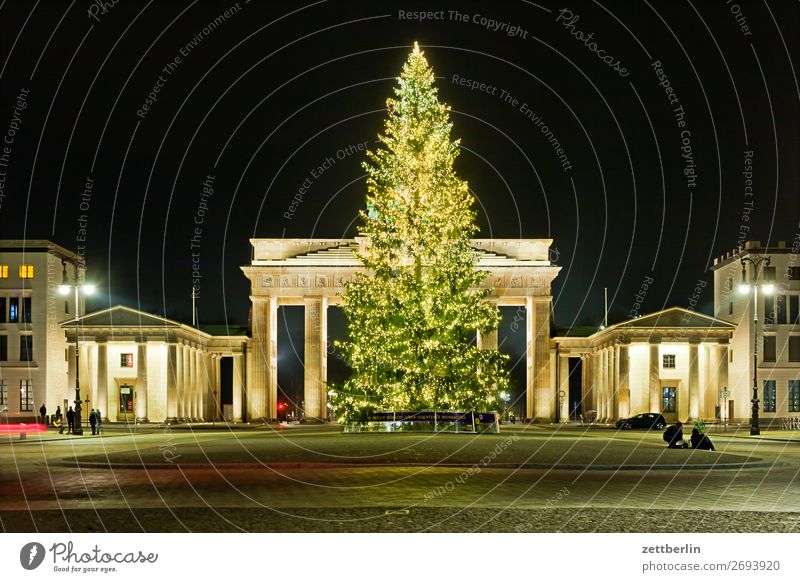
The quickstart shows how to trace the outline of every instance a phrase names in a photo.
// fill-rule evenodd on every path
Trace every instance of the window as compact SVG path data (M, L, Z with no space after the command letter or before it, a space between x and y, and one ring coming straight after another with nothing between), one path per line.
M733 354L733 349L729 349L729 363L732 363L734 359Z
M800 412L800 380L788 380L788 400L789 412Z
M662 387L662 413L672 413L676 412L676 387Z
M0 265L0 278L4 278L2 279L8 278L8 265Z
M34 265L26 265L24 264L19 266L19 277L22 279L32 279L34 276Z
M24 335L20 337L20 354L19 361L32 361L33 349L32 347L33 343L33 335Z
M776 278L776 267L764 267L763 272L763 279L766 281L774 282Z
M788 337L788 342L789 362L800 362L800 335L794 335Z
M776 362L776 336L763 336L763 362Z
M787 324L786 301L786 295L777 295L775 298L776 303L775 310L775 324Z
M20 380L20 411L33 411L33 399L32 380Z
M787 274L789 279L792 280L800 280L800 267L798 266L790 266L787 270Z
M9 299L9 323L18 323L19 319L19 298L13 297Z
M32 317L31 313L32 307L32 301L31 297L22 297L22 306L21 321L24 323L31 323Z
M7 315L7 299L4 297L0 297L0 323L6 323Z
M133 353L121 353L120 356L120 366L124 368L133 368Z
M6 379L0 379L0 405L7 406L8 404L7 381Z
M776 387L775 380L764 380L763 397L763 412L776 412Z
M729 302L729 315L733 315L733 302Z
M792 324L796 325L800 324L800 296L796 295L789 295L788 298L789 311L788 316L788 322Z
M676 367L675 354L664 354L663 357L662 367L666 369L673 369Z
M775 324L775 297L773 296L765 295L764 300L764 323L770 325Z
M0 335L0 361L8 361L8 335Z

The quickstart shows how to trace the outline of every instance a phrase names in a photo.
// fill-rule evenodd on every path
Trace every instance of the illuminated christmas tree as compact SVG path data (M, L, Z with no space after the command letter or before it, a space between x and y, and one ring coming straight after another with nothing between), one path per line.
M498 327L499 309L484 300L490 290L477 288L487 273L476 270L478 255L471 249L470 240L477 230L473 200L466 182L457 177L453 165L459 151L459 140L451 140L450 108L437 99L433 72L416 42L395 87L395 98L387 100L388 117L377 151L367 153L367 210L361 212L360 234L366 241L358 255L370 273L356 276L343 293L349 324L349 340L340 344L352 368L352 376L331 394L339 421L362 422L370 412L392 410L499 410L498 392L508 388L507 357L496 350L480 350L470 341L477 329L483 334Z

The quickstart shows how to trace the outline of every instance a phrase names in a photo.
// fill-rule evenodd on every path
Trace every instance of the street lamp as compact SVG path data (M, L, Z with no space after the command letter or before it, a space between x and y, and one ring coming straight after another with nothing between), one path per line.
M770 265L770 257L766 256L749 257L741 257L742 273L742 280L738 286L739 293L743 295L753 292L753 335L754 339L753 354L753 391L750 435L760 435L759 423L757 371L758 365L758 290L759 286L758 279L758 268L763 262L765 267ZM766 295L771 295L774 291L774 285L764 282L762 269L761 286L762 292ZM753 266L753 284L747 284L746 265L747 261Z
M83 435L81 420L81 401L79 379L80 372L79 363L79 338L78 340L80 315L79 306L79 296L82 292L85 295L92 295L96 289L94 285L86 283L80 284L78 281L78 274L76 269L75 284L71 285L67 283L66 263L63 263L62 284L58 286L58 293L63 296L69 295L70 291L74 291L75 319L75 388L76 392L74 413L73 434L78 435Z

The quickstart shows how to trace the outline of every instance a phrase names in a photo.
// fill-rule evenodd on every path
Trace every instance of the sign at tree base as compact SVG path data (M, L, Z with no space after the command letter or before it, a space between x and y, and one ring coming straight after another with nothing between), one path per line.
M489 412L430 411L389 411L387 412L375 412L369 415L365 423L356 423L344 425L344 433L375 432L440 432L474 434L481 433L499 433L498 414Z

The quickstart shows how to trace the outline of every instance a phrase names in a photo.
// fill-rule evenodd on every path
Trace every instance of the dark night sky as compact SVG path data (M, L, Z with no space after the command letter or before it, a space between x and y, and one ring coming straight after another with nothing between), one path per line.
M800 102L796 71L798 2L653 1L455 3L375 2L240 2L232 15L207 34L201 31L235 3L231 1L139 2L122 0L104 13L90 0L25 2L7 0L0 5L1 80L0 132L8 132L20 90L29 90L8 159L0 215L2 237L49 238L76 249L80 215L86 215L86 252L90 276L104 291L91 307L124 303L187 321L192 272L191 237L205 179L215 176L199 243L201 321L245 323L248 311L248 283L238 268L249 261L249 237L353 237L355 214L364 202L363 151L337 159L337 152L366 141L370 146L383 125L385 100L414 39L419 41L439 77L440 97L453 107L454 135L463 141L458 167L479 200L481 237L553 237L554 259L563 269L554 289L558 326L601 322L603 289L608 286L612 322L627 317L644 277L654 278L640 311L687 305L698 279L709 282L698 308L710 313L713 300L709 263L717 256L747 239L791 241L798 233L798 113ZM525 110L543 119L565 151L572 169L564 170L549 142ZM290 220L284 216L298 188L309 178L313 183ZM652 64L658 59L679 102L671 105ZM745 151L752 151L754 197L745 197ZM136 115L161 74L161 89L144 119ZM419 9L439 11L440 20L421 21L400 16ZM486 84L484 92L453 83L454 76ZM682 158L681 130L687 129L692 161ZM336 162L316 179L310 173L329 156ZM80 205L87 177L94 182L88 207ZM603 62L592 48L619 61L620 72ZM692 163L697 176L692 188L683 172ZM685 127L679 128L673 108L683 106ZM178 56L182 59L169 74L161 70ZM594 46L575 37L593 33ZM495 20L501 27L493 31L482 18Z

